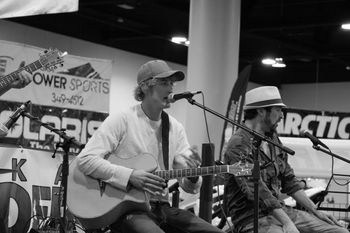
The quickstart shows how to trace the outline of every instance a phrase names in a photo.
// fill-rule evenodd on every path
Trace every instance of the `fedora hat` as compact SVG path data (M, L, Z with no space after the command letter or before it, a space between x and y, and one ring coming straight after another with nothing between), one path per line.
M243 108L245 110L261 108L273 106L277 106L286 107L286 106L282 101L278 88L274 86L263 86L261 87L255 88L247 92L245 96L245 104Z
M172 81L180 81L184 79L185 78L185 74L181 71L177 70L172 70L165 61L161 60L153 60L146 63L141 66L138 72L137 78L137 82L139 85L143 82L150 79L155 78L159 79L162 78L171 78Z

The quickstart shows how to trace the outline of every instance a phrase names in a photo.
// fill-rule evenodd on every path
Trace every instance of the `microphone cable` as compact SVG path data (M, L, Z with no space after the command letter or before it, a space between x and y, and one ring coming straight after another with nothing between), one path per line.
M336 180L334 174L334 158L335 157L331 156L332 160L331 171L331 180L333 180L335 184L339 185L340 186L347 186L350 182L350 180L348 180L344 183L343 184ZM331 152L330 148L329 151Z
M204 118L205 122L206 129L208 141L210 144L211 142L208 126L208 123L205 109L203 109ZM202 91L201 93L203 106L205 107L205 101L204 94Z

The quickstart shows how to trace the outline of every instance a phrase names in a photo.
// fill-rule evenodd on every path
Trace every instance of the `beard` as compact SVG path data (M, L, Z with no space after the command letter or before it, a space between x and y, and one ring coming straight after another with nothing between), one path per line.
M264 120L265 126L266 126L265 133L266 134L271 134L271 135L276 132L276 131L278 124L279 121L278 121L274 123L272 122L270 118L266 116Z

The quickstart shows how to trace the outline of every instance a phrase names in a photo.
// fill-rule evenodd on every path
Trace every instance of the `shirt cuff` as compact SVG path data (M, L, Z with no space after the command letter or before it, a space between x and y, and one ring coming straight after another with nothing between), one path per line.
M262 209L267 211L269 212L273 210L273 209L282 208L282 206L278 199L277 199L273 197L274 198L260 198L260 202L261 200L263 204Z
M119 189L126 191L128 191L128 185L129 179L133 170L133 169L122 166L114 165L114 169L113 176L109 179L104 182L106 182Z
M298 185L296 185L288 190L286 193L288 194L286 195L290 195L289 196L300 190L304 189L303 188L299 183Z

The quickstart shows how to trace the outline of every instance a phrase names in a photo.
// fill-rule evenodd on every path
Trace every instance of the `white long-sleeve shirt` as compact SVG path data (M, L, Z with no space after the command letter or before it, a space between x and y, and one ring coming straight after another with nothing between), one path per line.
M158 166L158 170L164 170L163 156L162 151L161 124L161 120L157 121L151 121L143 111L140 104L118 114L109 116L89 140L85 147L78 156L78 167L85 175L89 175L95 178L108 183L115 187L126 191L130 176L133 170L130 166L123 166L109 162L111 156L116 156L125 160L132 159L139 156L150 155ZM192 153L183 126L174 118L169 115L169 168L172 168L174 157L180 154L188 156ZM186 179L180 179L180 185L186 192L193 193L198 193L201 183L201 179L195 184ZM137 167L142 167L142 164L137 164Z

